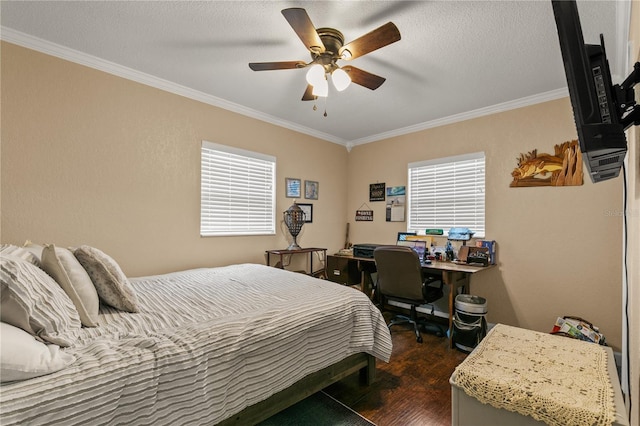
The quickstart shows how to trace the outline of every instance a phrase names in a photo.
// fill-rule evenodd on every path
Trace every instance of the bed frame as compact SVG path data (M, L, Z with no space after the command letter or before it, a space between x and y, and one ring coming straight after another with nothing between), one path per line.
M371 384L375 378L376 361L374 356L364 353L357 353L346 358L339 362L307 376L285 389L260 402L249 407L219 423L219 426L256 424L264 420L298 402L332 384L358 371L362 382L367 385Z

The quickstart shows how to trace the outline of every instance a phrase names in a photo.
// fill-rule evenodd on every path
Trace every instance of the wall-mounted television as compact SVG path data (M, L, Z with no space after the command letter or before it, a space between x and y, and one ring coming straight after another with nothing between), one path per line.
M633 73L620 85L613 85L604 45L604 39L601 34L599 45L585 44L577 7L575 0L552 0L552 4L576 127L585 166L594 183L618 177L627 151L625 129L632 125L640 125L640 109L635 104L633 86L640 81L640 64L636 62Z

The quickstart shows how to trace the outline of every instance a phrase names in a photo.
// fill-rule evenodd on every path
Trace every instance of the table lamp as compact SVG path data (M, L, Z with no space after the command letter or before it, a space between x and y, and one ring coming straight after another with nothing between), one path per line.
M287 250L301 250L301 248L297 242L297 237L299 234L304 223L305 217L304 219L305 214L303 210L294 202L284 213L284 221L290 233L293 238L293 241Z

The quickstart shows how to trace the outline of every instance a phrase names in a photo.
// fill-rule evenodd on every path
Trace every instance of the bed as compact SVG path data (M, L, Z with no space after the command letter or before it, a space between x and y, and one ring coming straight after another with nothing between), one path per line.
M177 424L254 424L341 378L358 371L370 380L375 370L375 359L389 361L392 344L383 316L364 294L351 288L300 274L256 264L241 264L223 267L196 269L162 275L128 279L137 299L138 313L131 313L100 303L96 327L77 327L65 336L74 342L59 352L74 360L60 370L43 376L2 383L0 395L0 423L4 426L22 424L72 425L125 424L148 425Z

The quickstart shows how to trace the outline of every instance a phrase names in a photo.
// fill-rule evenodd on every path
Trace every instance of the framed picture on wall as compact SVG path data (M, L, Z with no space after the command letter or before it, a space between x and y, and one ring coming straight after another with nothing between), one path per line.
M304 222L307 223L312 223L313 221L313 204L309 204L297 203L297 205L301 208L304 213Z
M294 178L285 178L286 188L286 197L291 198L301 198L301 180Z
M406 186L397 186L395 187L387 187L386 220L388 222L405 222Z
M305 197L306 199L310 199L317 200L318 198L319 187L319 183L316 181L305 180Z
M369 185L370 187L369 197L371 202L376 201L385 201L385 183L375 183Z

